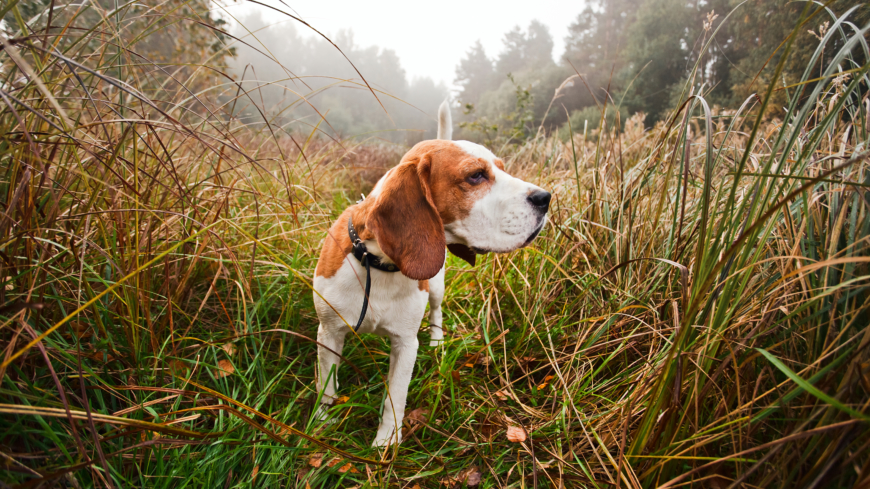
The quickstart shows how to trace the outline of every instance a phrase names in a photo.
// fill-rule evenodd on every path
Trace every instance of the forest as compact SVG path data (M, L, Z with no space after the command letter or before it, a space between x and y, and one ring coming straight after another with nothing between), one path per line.
M584 125L597 128L602 115L620 113L624 119L641 112L648 127L665 118L689 88L704 95L710 104L725 108L737 107L749 96L770 83L776 67L771 60L802 14L802 3L783 0L706 0L694 3L675 0L590 0L571 22L563 53L554 53L554 39L545 25L534 19L526 26L515 26L503 35L501 52L487 54L478 40L457 63L452 90L427 78L408 79L396 54L388 49L355 45L352 29L339 32L332 40L347 58L329 42L288 18L268 27L259 12L241 20L233 33L251 44L237 46L230 62L234 75L259 88L258 94L284 124L311 124L306 119L320 120L316 111L300 106L297 95L308 94L319 109L328 110L331 128L344 136L364 135L407 144L434 137L434 110L444 98L451 97L460 127L457 137L475 141L526 140L540 129L567 138L569 116L574 133L582 133ZM799 81L807 62L827 28L825 22L797 33L790 56L776 83L785 88ZM782 117L786 94L778 91L768 115ZM845 13L855 2L837 0L824 4L834 13ZM867 9L857 9L848 19L858 26L870 20ZM365 81L388 96L379 101L366 92ZM254 122L261 117L252 106L240 109ZM836 49L843 41L834 41L828 49ZM353 66L366 76L363 82Z

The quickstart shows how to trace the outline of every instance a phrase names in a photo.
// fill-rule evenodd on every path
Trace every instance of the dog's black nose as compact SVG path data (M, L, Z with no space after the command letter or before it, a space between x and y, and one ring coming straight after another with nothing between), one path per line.
M542 190L537 190L528 195L527 199L533 206L545 212L547 211L551 199L551 195L549 192Z

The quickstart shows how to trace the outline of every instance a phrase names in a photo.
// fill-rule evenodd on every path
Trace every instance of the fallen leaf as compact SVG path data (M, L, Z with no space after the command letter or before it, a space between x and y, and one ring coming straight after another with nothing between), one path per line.
M343 396L345 395L337 397L334 401L332 405L337 405L342 404L350 400L349 396Z
M465 362L464 367L472 368L476 362L477 364L477 361L480 355L478 354L467 354L465 355L466 359L466 364Z
M234 344L232 343L225 343L222 347L222 348L227 354L231 356L235 354L236 352L236 348Z
M352 473L359 473L359 470L354 467L350 462L348 462L340 468L338 470L339 473L345 473L349 471Z
M315 453L309 458L308 463L311 467L318 468L322 465L323 455L323 453Z
M447 476L439 480L440 484L447 486L448 488L452 488L456 486L461 482L455 478Z
M148 440L149 438L149 432L150 434L150 438L151 440L155 440L161 438L161 434L156 432L150 431L143 431L141 432L140 433L140 440L144 442Z
M512 426L507 427L507 439L512 442L519 443L524 442L527 437L524 429L520 427Z
M510 391L506 389L495 391L494 394L499 400L504 401L511 399L516 401L517 400L514 394Z
M215 374L215 378L222 378L234 373L234 368L232 364L229 360L224 359L218 362L218 368Z
M415 483L410 489L421 489L419 485Z
M406 419L408 420L411 425L419 423L425 421L428 414L429 414L429 410L424 408L418 408L411 411L406 415Z
M451 373L453 379L457 384L460 383L460 375L459 371L455 370Z
M169 368L171 372L177 375L183 375L187 372L188 368L186 364L180 360L174 359L169 361Z
M553 375L547 375L544 379L542 383L537 386L538 390L543 390L548 384L551 380L555 378L555 376Z
M337 457L335 458L334 458L328 462L327 466L329 467L333 467L339 463L340 463L342 459Z
M477 486L481 482L482 474L475 466L475 471L469 474L467 480L466 478L466 483L468 487Z
M92 331L89 325L86 323L78 321L70 321L70 327L75 335L79 339L83 339L92 336Z
M482 476L481 472L477 466L470 466L459 473L458 478L459 482L464 481L468 487L477 486L481 481Z
M258 465L254 467L252 471L251 478L252 482L255 481L259 471L259 465Z
M293 433L290 429L283 427L282 427L278 430L278 434L286 438ZM297 422L293 422L293 423L289 425L289 427L293 427L296 423Z

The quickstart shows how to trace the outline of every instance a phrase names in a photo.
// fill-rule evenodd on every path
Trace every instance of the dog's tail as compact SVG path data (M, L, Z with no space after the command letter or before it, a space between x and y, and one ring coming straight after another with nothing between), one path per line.
M437 139L448 140L452 140L452 121L449 103L449 99L445 99L443 103L440 106L438 112L438 122Z

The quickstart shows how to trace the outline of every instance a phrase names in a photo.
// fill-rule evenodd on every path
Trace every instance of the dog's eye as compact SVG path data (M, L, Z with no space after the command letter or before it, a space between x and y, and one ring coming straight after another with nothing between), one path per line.
M479 184L487 179L485 171L479 171L467 177L467 181L472 184L475 185Z

